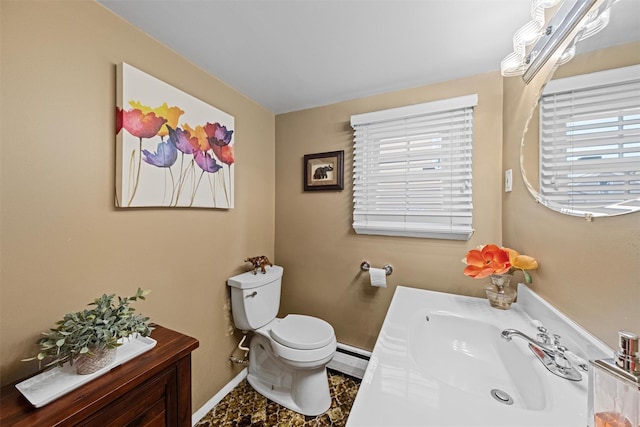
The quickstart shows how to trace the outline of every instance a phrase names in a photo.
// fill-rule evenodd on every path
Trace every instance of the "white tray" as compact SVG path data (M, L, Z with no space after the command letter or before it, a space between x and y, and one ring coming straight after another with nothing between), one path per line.
M76 374L76 366L71 366L67 363L61 367L56 367L43 372L20 383L16 384L16 388L29 400L31 404L37 408L41 407L100 376L123 363L132 359L151 349L156 345L157 341L151 338L138 336L137 338L121 339L122 345L117 348L116 357L115 361L111 364L91 374L85 375Z

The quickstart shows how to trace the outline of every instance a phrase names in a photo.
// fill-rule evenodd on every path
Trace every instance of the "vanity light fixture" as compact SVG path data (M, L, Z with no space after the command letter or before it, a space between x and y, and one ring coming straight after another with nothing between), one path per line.
M516 32L513 37L513 45L514 51L505 57L501 62L501 72L503 76L508 77L522 75L527 67L527 47L536 43L545 32L545 22L546 24L545 13L546 9L556 6L562 0L533 0L531 6L531 14L532 20L527 23Z
M570 35L575 34L573 41L568 45L558 59L558 66L574 58L576 43L594 35L606 27L609 21L611 5L619 0L564 0L552 18L547 23L545 19L545 11L559 4L561 0L533 0L531 12L532 20L519 29L514 35L513 41L514 51L505 57L501 63L501 72L503 76L509 77L522 75L525 82L529 83L546 62L553 56Z

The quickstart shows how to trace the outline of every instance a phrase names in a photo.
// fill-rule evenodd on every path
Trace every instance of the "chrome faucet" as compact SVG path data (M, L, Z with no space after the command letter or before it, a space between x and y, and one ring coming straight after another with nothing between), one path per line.
M511 341L512 337L515 336L519 337L542 350L552 355L556 350L548 343L549 339L547 334L546 336L546 330L538 335L538 339L536 340L521 332L515 329L506 329L501 332L501 337L508 341Z
M545 327L539 326L536 340L523 333L515 329L506 329L501 332L501 337L510 342L513 336L518 337L528 342L529 347L534 354L550 372L563 378L575 381L580 381L582 376L573 365L580 367L583 371L587 370L587 363L572 353L564 346L560 344L560 335L553 335L553 345Z

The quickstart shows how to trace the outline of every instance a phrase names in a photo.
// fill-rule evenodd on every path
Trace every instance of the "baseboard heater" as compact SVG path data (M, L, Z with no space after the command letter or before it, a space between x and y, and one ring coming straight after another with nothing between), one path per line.
M366 369L371 356L371 352L347 345L346 344L338 343L336 353L333 359L327 366L330 369L361 379L363 378Z

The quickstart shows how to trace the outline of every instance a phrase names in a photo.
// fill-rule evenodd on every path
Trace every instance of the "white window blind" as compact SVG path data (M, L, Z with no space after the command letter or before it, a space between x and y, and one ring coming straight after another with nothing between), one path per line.
M586 211L602 213L615 213L616 206L630 199L640 198L640 67L636 66L568 78L550 82L543 95L540 106L540 193L547 199L561 204L575 211Z
M353 229L360 234L370 234L466 240L472 235L472 164L473 108L477 103L477 94L422 104L352 116L351 123L354 130L354 196Z

